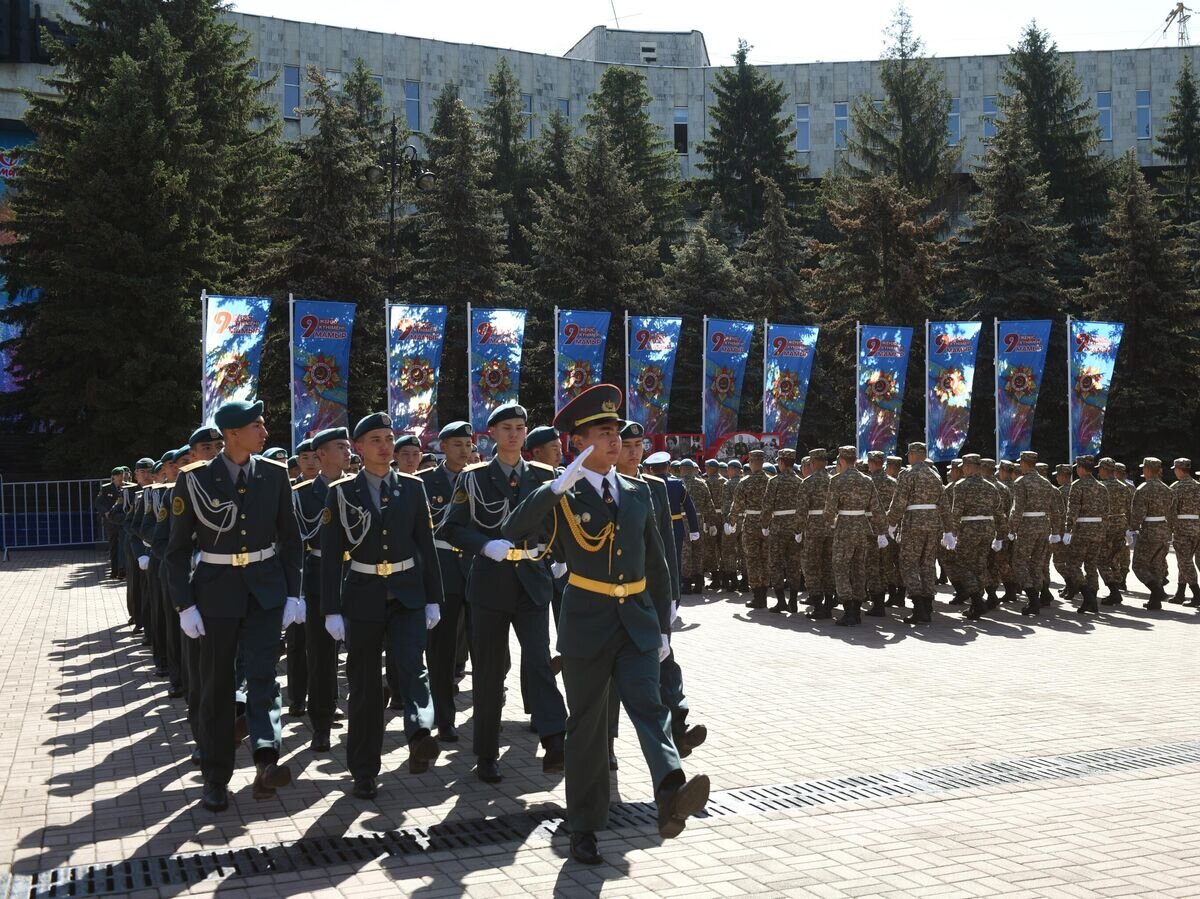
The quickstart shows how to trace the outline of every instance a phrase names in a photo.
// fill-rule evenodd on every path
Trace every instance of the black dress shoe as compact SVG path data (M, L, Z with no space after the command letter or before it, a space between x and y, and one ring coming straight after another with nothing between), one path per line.
M499 767L498 760L492 759L488 760L482 759L477 760L476 772L477 776L482 782L493 784L501 782L503 778Z
M331 750L330 735L328 729L318 729L314 731L310 747L313 752L327 752Z
M442 742L455 743L459 741L459 737L456 730L453 726L438 728L437 737L437 741Z
M378 785L374 777L370 778L356 778L353 782L352 794L357 798L367 800L374 799L378 793Z
M257 766L258 772L253 784L253 795L256 800L262 800L274 797L277 789L285 787L291 783L292 777L289 766L280 765L275 762L259 762Z
M190 763L195 766L201 766L201 754L199 748L192 749L189 759Z
M202 799L202 806L207 810L213 812L220 812L228 809L228 793L225 785L216 783L205 783Z
M289 716L294 717L302 717L306 715L307 711L305 703L298 703L289 707L288 712Z
M688 818L702 811L708 800L711 786L708 776L701 774L692 778L676 788L659 791L655 798L658 808L658 827L660 835L665 839L677 837L684 829Z
M155 677L161 678L169 676L169 671L166 666L161 665L157 665L154 669L153 673Z
M608 754L609 758L609 771L617 771L619 768L619 762L615 752L615 740L610 737Z
M705 725L697 725L686 729L681 736L681 741L687 744L691 750L703 744L707 738L707 729Z
M418 736L409 742L409 769L411 774L419 774L426 773L429 769L431 762L435 760L440 753L440 746L437 740L426 731L423 735Z
M573 859L583 864L596 865L603 862L602 856L598 853L596 837L593 832L583 832L579 833L572 833L570 837L570 852Z
M565 764L565 757L564 738L563 734L556 734L546 739L546 753L543 759L543 774L560 774L564 772Z
M558 655L551 658L549 665L550 670L552 675L557 676L561 674L562 668L562 655Z
M185 694L185 689L180 685L172 684L167 691L168 698L182 698Z

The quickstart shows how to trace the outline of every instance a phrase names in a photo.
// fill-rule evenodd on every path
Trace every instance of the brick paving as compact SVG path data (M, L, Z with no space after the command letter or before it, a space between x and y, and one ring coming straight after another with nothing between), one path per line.
M916 632L891 619L853 628L745 610L736 594L687 599L675 639L695 722L707 723L711 738L684 764L711 775L716 790L1193 740L1198 736L1194 683L1200 664L1200 613L1172 604L1159 613L1141 609L1145 594L1135 590L1118 611L1082 620L1060 601L1052 614L1031 622L1009 606L972 625L940 603L935 625ZM200 787L185 736L182 701L167 700L165 682L151 677L149 657L125 625L123 587L103 581L104 562L93 553L36 553L0 565L0 684L0 873L28 874L58 867L221 848L268 845L321 835L351 835L562 806L562 780L542 775L536 739L521 712L515 657L505 718L504 783L484 786L471 774L469 675L460 698L462 742L447 748L429 775L407 775L399 721L390 722L380 797L367 803L349 796L341 729L328 756L308 752L308 722L285 717L285 753L299 781L273 801L258 804L251 798L249 753L231 785L231 810L214 816L197 809ZM526 841L258 877L210 881L144 895L223 894L407 895L718 896L1200 896L1200 764L1183 764L1083 777L834 804L750 817L716 817L692 823L681 838L664 844L655 834L629 828L600 835L608 864L589 870L566 860L566 837L532 834ZM631 727L623 721L616 795L627 801L648 801L652 794Z

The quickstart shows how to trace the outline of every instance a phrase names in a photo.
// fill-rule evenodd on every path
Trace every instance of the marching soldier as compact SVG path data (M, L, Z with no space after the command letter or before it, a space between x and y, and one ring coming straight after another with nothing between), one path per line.
M704 569L703 534L707 522L712 520L716 514L716 507L705 480L699 476L699 469L695 461L687 457L680 462L681 478L697 516L697 521L691 532L700 534L700 540L689 540L685 546L684 559L685 566L681 576L681 590L685 593L695 594L702 593L704 584Z
M742 464L736 459L731 459L726 463L727 473L727 480L722 511L722 558L726 573L725 589L732 590L746 586L744 561L741 544L741 535L730 528L736 523L731 517L733 502L737 486L743 478Z
M1102 605L1120 605L1123 599L1122 592L1125 588L1124 572L1128 565L1127 559L1132 542L1129 519L1132 491L1115 478L1115 460L1110 457L1103 457L1098 462L1099 483L1108 491L1109 505L1105 519L1106 529L1103 562L1100 567L1099 575L1109 590L1109 594L1103 601Z
M906 589L899 565L900 559L899 545L894 535L889 534L889 546L883 553L884 574L883 580L888 589L888 596L885 606L905 609ZM887 504L885 505L881 493L881 508L887 511L894 495L895 486L904 465L904 460L898 455L887 455L885 472L891 480L892 490L887 495Z
M533 724L544 748L543 773L559 773L563 770L566 711L550 668L549 613L553 590L546 535L532 535L518 547L501 532L502 525L514 508L556 472L539 463L525 463L521 454L527 432L527 411L517 403L499 405L488 418L488 430L497 447L492 461L465 467L460 475L450 508L439 530L439 537L472 557L466 596L470 609L476 775L486 783L498 783L502 778L499 763L499 733L510 628L515 631L522 648L523 667Z
M861 607L866 597L870 543L882 549L886 544L886 537L882 536L885 528L877 492L871 478L856 468L857 450L850 446L839 447L837 458L837 474L829 481L824 514L826 527L833 531L832 564L837 593L845 612L835 623L841 626L861 624Z
M867 594L872 606L864 613L869 617L886 617L885 603L889 596L894 597L897 587L889 565L894 543L889 539L886 546L867 547ZM880 451L872 451L867 454L868 476L875 485L881 510L885 513L890 507L896 488L896 482L884 469L886 455Z
M1008 511L1001 491L982 477L981 457L977 454L968 454L962 457L963 478L954 485L949 515L948 546L955 554L954 564L971 605L963 617L972 620L980 619L987 610L983 597L988 575L989 554L1000 550L1002 545L998 537L1007 525Z
M797 527L802 529L802 562L804 579L811 608L805 617L813 620L830 619L835 602L835 584L832 571L832 532L825 522L825 510L830 477L826 469L827 453L824 448L814 448L809 455L812 471L802 484L804 488L797 497Z
M1025 451L1020 454L1020 475L1013 485L1013 503L1008 522L1008 537L1012 546L1013 576L1016 585L1025 591L1029 603L1020 610L1022 615L1039 615L1043 596L1048 593L1047 562L1051 547L1060 541L1063 524L1062 510L1058 494L1053 485L1036 470L1037 452Z
M601 863L594 833L607 825L611 784L605 748L608 731L608 692L614 682L637 733L654 783L660 836L676 837L707 802L710 785L704 774L687 780L670 734L668 710L662 702L658 684L659 662L670 653L669 628L659 597L671 595L670 575L648 485L616 473L614 466L621 452L618 414L621 392L613 385L599 385L582 393L559 412L554 425L570 433L577 458L563 473L523 498L504 524L504 532L511 541L538 539L549 532L557 556L565 560L569 571L558 638L571 714L567 744L566 793L572 857L585 864Z
M767 566L767 537L763 535L764 528L762 510L769 479L763 469L765 453L762 449L754 449L749 452L749 474L738 482L735 491L726 534L739 533L748 584L753 597L744 605L751 609L767 609L766 593L769 585Z
M1133 497L1125 542L1134 546L1132 564L1134 575L1151 591L1149 600L1145 605L1145 609L1160 610L1165 596L1163 587L1168 573L1167 557L1171 540L1171 528L1168 520L1172 497L1170 490L1162 481L1162 461L1154 457L1146 457L1142 463L1143 483L1137 487Z
M110 566L109 579L119 579L122 575L123 555L119 550L120 527L109 519L110 514L121 501L125 474L123 467L112 468L109 482L102 485L93 501L93 509L101 517L109 549Z
M1173 464L1176 481L1170 487L1172 500L1168 515L1172 533L1178 571L1179 584L1173 601L1200 607L1200 588L1197 575L1197 564L1200 560L1200 484L1192 475L1192 460L1182 457L1174 460ZM1190 585L1193 597L1191 601L1185 601L1186 589Z
M313 438L310 437L300 442L296 448L296 457L299 473L297 483L304 481L310 481L316 478L321 470L314 447Z
M930 624L937 585L936 560L939 537L943 532L942 520L945 513L946 494L937 471L927 460L927 448L923 442L911 442L908 447L909 468L900 472L887 514L888 532L892 539L899 542L899 568L905 580L905 589L913 604L913 613L904 619L907 624Z
M663 450L645 458L645 464L655 476L664 481L666 487L675 540L676 562L679 568L681 593L685 589L683 569L684 544L699 539L699 518L696 512L696 508L690 497L682 480L668 473L669 455Z
M1097 595L1099 583L1099 570L1105 561L1106 535L1105 517L1109 512L1111 500L1108 491L1094 478L1095 460L1090 454L1077 457L1075 471L1077 478L1070 486L1062 543L1069 548L1066 559L1068 599L1082 593L1083 600L1076 612L1081 615L1088 613L1099 614Z
M213 812L227 808L227 785L234 770L235 660L241 647L247 680L246 715L257 773L254 784L255 799L266 799L291 782L291 769L278 763L281 744L279 687L274 675L280 629L306 616L300 593L300 539L285 468L255 456L266 441L261 402L228 401L215 412L214 421L226 444L222 453L202 467L183 473L170 503L173 522L165 559L180 627L189 639L198 640L201 692L198 737L204 785L202 805ZM194 539L201 553L193 575L191 568Z
M769 482L765 493L762 513L763 533L768 539L768 581L775 586L776 602L771 611L796 613L798 609L798 594L801 582L802 556L800 521L797 516L800 494L805 487L794 469L795 449L784 447L778 453L779 474Z
M145 578L138 560L145 552L138 532L144 512L144 494L153 481L154 460L144 457L136 461L134 468L135 483L129 496L129 509L124 517L122 538L126 560L127 584L127 602L135 631L145 634L148 623L145 613Z
M419 470L422 456L422 450L419 438L412 434L402 434L394 441L392 464L393 469L401 474L414 475Z
M1117 461L1114 465L1114 480L1125 489L1127 500L1126 510L1130 509L1136 485L1129 480L1127 474L1127 469L1124 463ZM1117 580L1119 584L1124 585L1131 570L1131 547L1127 545L1120 552L1118 556L1119 567L1117 573Z
M997 608L1000 603L998 588L1001 584L1006 584L1006 594L1008 573L1005 566L1007 521L1011 510L1012 499L1010 489L997 474L997 464L995 460L986 457L981 460L981 477L996 489L1000 499L1003 521L998 527L996 539L1001 543L1001 548L989 554L987 568L985 609L990 610Z
M704 479L707 485L713 506L710 516L701 522L702 528L703 567L710 575L712 588L717 590L727 588L725 569L722 554L722 528L724 521L725 496L727 488L727 479L721 475L719 461L713 457L706 461Z
M181 447L171 453L164 468L168 481L163 485L158 515L154 527L151 543L152 553L159 559L160 599L162 605L165 637L165 658L169 681L168 698L179 698L185 696L187 691L186 674L181 630L175 626L176 621L173 612L179 608L171 592L170 573L166 558L170 540L172 517L167 514L173 503L174 490L179 471L190 463L190 447Z
M1056 464L1054 484L1059 494L1060 502L1060 511L1064 520L1064 531L1068 496L1072 480L1072 467L1065 463ZM1060 540L1056 545L1052 555L1054 566L1065 584L1061 594L1064 599L1069 597L1069 583L1067 559L1069 555L1069 547Z
M377 795L384 726L384 707L380 669L385 647L390 648L396 682L402 698L410 774L425 773L441 750L431 731L435 715L424 660L428 631L437 626L441 618L442 586L426 494L420 478L391 470L395 439L389 415L374 412L358 422L351 434L364 465L359 475L331 482L321 519L321 609L330 638L346 642L349 703L347 758L356 798L371 799ZM337 562L349 555L344 567Z
M944 578L948 580L953 589L954 593L948 605L965 605L969 600L963 580L957 566L956 552L944 538L939 545L939 560L941 564ZM945 509L947 516L953 507L956 486L963 480L963 460L958 458L951 461L947 472L945 492L946 496Z

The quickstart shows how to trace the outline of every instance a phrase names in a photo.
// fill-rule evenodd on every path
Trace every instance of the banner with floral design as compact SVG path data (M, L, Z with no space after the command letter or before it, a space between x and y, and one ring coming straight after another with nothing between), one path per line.
M703 410L703 427L706 449L715 448L725 436L737 430L739 409L745 371L754 329L753 322L715 319L706 319L704 363Z
M929 462L945 462L957 457L966 440L970 418L971 402L979 341L982 325L978 322L932 322L928 324L927 343L926 439Z
M1071 319L1069 323L1068 346L1071 382L1068 389L1071 436L1070 456L1072 460L1082 454L1099 455L1102 441L1104 416L1124 327L1122 323L1084 321Z
M628 321L628 343L625 417L642 425L648 437L668 432L668 415L674 366L682 328L682 318L651 316L629 316Z
M768 323L766 331L763 397L763 433L778 433L781 447L796 448L809 385L819 331L819 327Z
M895 453L905 383L906 372L912 341L912 328L874 325L861 325L859 330L857 398L856 403L856 435L858 455L861 459L870 451L876 450Z
M259 371L268 315L271 303L270 298L206 295L204 299L203 366L202 386L203 420L210 423L217 408L226 401L235 399L248 400L256 397Z
M292 299L291 303L292 359L292 450L307 437L327 428L348 426L347 393L351 338L356 306L352 303Z
M1031 448L1035 409L1043 377L1052 324L1050 320L1022 320L1018 321L997 321L996 326L995 394L997 459L1015 461L1021 453Z
M445 340L447 306L389 304L387 311L388 407L395 431L418 435L424 444L435 436L437 428L437 387Z
M556 363L555 413L589 387L602 382L604 356L611 313L570 310L558 310L555 347Z
M527 310L471 308L469 342L469 391L470 421L474 432L486 431L489 414L501 404L518 401L523 338Z

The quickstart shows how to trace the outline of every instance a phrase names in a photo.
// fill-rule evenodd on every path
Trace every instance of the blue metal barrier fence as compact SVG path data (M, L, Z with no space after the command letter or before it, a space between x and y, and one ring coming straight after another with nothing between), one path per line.
M93 479L81 480L0 482L0 556L6 561L11 550L43 549L91 546L104 540L103 522L92 506L103 480Z

